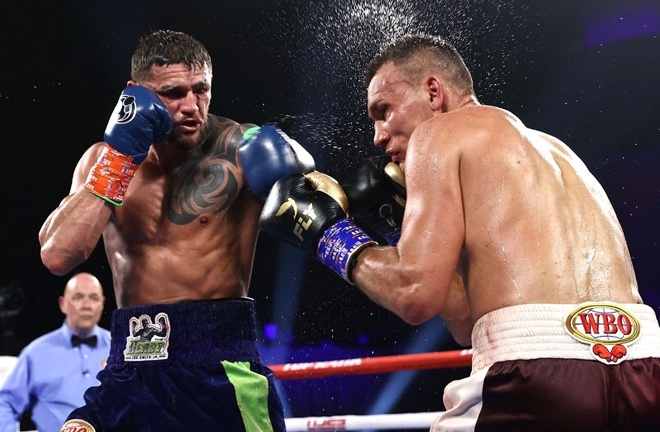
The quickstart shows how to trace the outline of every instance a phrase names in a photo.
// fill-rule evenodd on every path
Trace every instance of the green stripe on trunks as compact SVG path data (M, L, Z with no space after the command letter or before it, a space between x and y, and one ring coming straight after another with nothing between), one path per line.
M235 388L236 398L242 417L246 432L273 432L273 428L270 420L268 408L268 399L269 391L267 377L251 371L249 362L236 362L222 361L225 372L229 380Z

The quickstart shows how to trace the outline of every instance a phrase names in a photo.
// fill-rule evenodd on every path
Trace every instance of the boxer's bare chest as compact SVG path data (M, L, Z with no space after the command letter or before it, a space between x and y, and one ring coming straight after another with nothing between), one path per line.
M190 158L170 172L163 171L158 165L145 162L136 175L126 195L124 205L116 209L115 216L117 224L121 229L124 238L130 241L139 238L147 242L158 242L189 236L208 235L212 232L218 232L235 205L241 206L236 202L242 185L242 177L234 161L218 154L208 154L203 157ZM210 231L211 226L217 228Z

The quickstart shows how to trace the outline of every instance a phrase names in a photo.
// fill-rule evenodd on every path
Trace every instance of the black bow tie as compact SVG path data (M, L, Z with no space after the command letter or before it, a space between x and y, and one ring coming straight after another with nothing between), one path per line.
M97 336L95 335L86 338L82 338L76 335L72 335L71 342L73 347L76 347L82 344L86 344L92 347L96 347L97 343Z

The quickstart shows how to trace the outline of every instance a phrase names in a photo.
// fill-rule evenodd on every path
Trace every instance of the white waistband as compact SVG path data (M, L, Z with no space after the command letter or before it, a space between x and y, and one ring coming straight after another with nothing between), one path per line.
M477 321L472 332L473 355L472 368L473 373L496 362L510 360L544 358L561 358L591 360L597 360L588 342L581 342L569 334L566 325L567 316L579 306L574 304L531 304L507 307L486 314ZM653 357L660 357L660 328L654 310L646 304L619 304L639 321L640 333L638 338L629 345L626 360Z

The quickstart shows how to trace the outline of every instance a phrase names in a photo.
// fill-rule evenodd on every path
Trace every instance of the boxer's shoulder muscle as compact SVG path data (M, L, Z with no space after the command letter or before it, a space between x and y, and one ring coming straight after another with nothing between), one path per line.
M212 154L220 155L224 155L224 157L235 165L239 165L237 161L237 152L239 147L243 140L243 135L247 129L257 126L251 123L245 123L241 124L234 120L222 116L209 115L208 126L208 135L207 137L209 148Z

